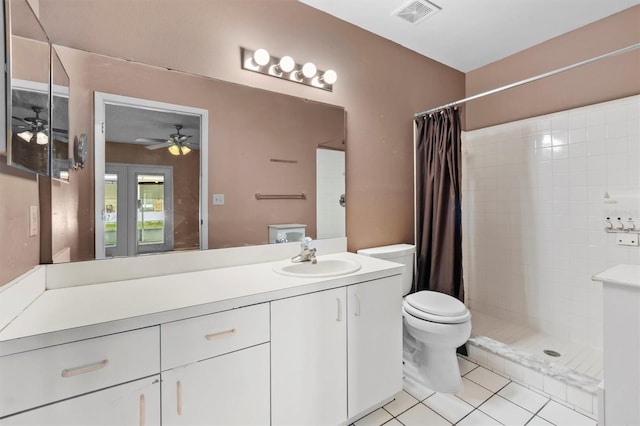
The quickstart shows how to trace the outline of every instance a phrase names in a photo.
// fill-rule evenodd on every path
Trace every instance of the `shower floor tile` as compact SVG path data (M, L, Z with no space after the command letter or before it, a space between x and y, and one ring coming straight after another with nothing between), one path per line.
M603 354L601 350L597 350L542 333L522 325L513 323L472 309L472 336L485 336L531 354L546 361L561 365L598 380L602 380L603 374ZM559 353L560 357L554 357L547 355L543 352L547 348Z

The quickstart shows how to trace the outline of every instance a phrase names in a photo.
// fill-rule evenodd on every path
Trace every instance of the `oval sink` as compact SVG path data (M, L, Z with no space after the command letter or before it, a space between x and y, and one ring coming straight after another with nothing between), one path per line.
M360 264L354 261L342 259L318 259L316 265L310 262L294 263L285 263L274 266L274 271L282 275L304 277L327 277L344 275L352 273L357 271L361 268Z

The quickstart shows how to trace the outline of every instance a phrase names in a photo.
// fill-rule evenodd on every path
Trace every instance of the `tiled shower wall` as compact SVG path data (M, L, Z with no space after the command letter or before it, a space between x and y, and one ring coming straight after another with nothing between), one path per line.
M619 263L640 264L640 247L617 246L614 235L603 231L605 213L604 194L633 193L640 195L640 95L622 99L463 133L463 254L467 301L471 308L507 320L524 324L548 333L596 348L602 348L602 285L591 280L592 275Z

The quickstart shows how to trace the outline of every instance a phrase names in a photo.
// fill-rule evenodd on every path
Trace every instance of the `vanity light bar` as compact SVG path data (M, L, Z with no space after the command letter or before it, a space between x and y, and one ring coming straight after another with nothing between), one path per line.
M309 62L301 65L296 63L290 56L276 57L271 55L264 49L251 50L245 48L241 48L242 69L243 69L302 84L325 90L332 92L333 86L337 79L337 73L333 70L320 71L313 63Z

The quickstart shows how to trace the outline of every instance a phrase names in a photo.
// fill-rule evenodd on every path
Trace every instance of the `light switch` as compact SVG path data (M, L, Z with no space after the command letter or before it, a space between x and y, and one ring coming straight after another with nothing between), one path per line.
M224 205L224 194L213 194L213 205Z
M617 245L634 246L639 246L639 234L635 233L619 233L616 235Z
M38 234L38 207L36 206L30 206L29 209L29 235L30 237L35 236Z

